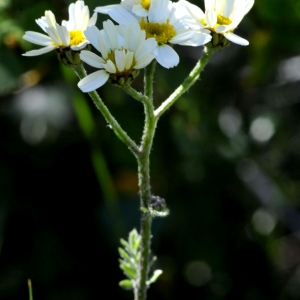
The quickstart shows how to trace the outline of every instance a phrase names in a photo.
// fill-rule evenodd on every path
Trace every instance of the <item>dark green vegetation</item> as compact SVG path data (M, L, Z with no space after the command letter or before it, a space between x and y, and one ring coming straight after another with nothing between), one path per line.
M299 203L300 195L300 0L257 0L253 8L239 26L237 33L251 42L248 47L233 45L215 54L201 76L201 80L170 109L159 122L151 158L153 193L165 199L171 214L165 218L156 218L153 223L153 253L159 257L154 267L165 271L149 291L149 299L175 300L188 299L216 300L221 299L266 300L299 299L300 223ZM129 230L139 225L139 202L137 192L136 163L129 151L114 135L88 97L82 94L76 86L78 80L71 70L59 63L54 52L31 58L21 56L25 51L39 47L20 40L25 30L40 31L34 20L42 16L46 9L54 11L58 22L67 17L67 4L60 1L0 1L0 270L0 300L28 299L27 279L32 278L34 300L86 300L105 299L104 294L109 291L111 299L132 299L132 294L118 288L118 282L124 278L118 266L118 254L119 238L127 238ZM139 141L142 133L143 115L142 105L129 97L116 87L107 84L98 92L118 121L135 140ZM155 83L155 102L160 104L188 74L200 56L203 49L177 46L181 61L177 68L167 70L157 67ZM85 1L90 9L113 2ZM132 84L138 89L142 89L142 74Z

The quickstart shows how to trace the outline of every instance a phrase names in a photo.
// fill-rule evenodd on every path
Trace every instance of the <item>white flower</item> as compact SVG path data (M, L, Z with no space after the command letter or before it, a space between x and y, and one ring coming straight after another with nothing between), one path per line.
M123 26L122 30L115 25L109 20L103 23L104 30L100 30L95 26L90 27L84 32L87 37L93 46L101 53L101 57L89 51L81 51L80 56L81 60L94 67L101 69L84 78L78 83L78 87L84 92L89 92L95 90L105 84L108 79L111 78L117 82L123 81L125 84L136 76L138 70L147 66L155 57L153 53L157 45L157 43L154 38L146 39L145 31L141 30L137 24L132 24L127 26Z
M171 46L172 44L176 44L190 46L199 46L205 44L211 40L210 32L206 29L198 30L189 29L184 20L187 19L193 20L184 6L178 3L174 3L168 0L151 0L147 17L142 17L139 15L124 8L122 4L125 0L120 5L116 5L106 10L106 11L113 20L120 24L136 24L140 25L140 28L146 31L146 38L154 37L158 44L155 54L159 64L166 68L171 68L175 66L179 63L179 56ZM98 8L97 11L101 11Z
M78 51L84 48L89 42L83 33L86 28L95 24L97 19L96 12L90 19L89 8L83 4L85 2L80 0L75 3L70 4L69 9L69 21L62 21L62 25L57 24L54 14L50 11L46 11L44 16L41 18L36 20L36 23L49 35L47 35L32 31L27 31L23 37L26 40L35 44L43 46L43 48L37 50L33 50L25 53L24 56L34 56L43 54L51 51L57 48L71 47L72 50Z
M187 9L196 22L200 30L204 27L209 29L214 32L219 34L223 34L228 40L234 43L245 46L249 44L249 42L235 34L233 32L239 24L243 18L249 11L252 7L254 3L254 0L205 0L205 13L198 7L184 0L178 1L183 4Z

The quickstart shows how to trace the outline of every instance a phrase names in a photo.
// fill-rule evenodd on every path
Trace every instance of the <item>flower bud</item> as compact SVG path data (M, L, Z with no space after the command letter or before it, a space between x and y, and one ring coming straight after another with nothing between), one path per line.
M55 49L57 54L58 59L65 65L69 67L75 66L81 64L80 54L81 50L79 51L72 50L70 47L63 47L65 48L60 47ZM85 50L91 50L91 47L89 43L84 49Z

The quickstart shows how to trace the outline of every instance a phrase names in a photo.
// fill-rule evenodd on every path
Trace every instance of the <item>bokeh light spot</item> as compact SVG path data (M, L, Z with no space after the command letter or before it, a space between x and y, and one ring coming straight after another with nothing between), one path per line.
M274 229L276 225L276 220L269 212L264 209L259 209L253 214L252 219L252 223L255 230L259 233L263 235L269 235Z
M209 265L205 262L197 260L189 262L186 266L184 274L185 276L186 281L190 284L196 287L200 287L206 285L212 278L212 271Z
M267 142L273 136L275 132L275 126L273 122L270 118L264 117L257 117L252 123L250 129L250 134L255 141L263 143L263 142Z

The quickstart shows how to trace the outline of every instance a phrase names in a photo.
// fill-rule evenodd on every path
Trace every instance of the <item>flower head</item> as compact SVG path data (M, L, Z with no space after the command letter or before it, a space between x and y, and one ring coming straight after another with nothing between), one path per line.
M190 24L195 26L194 28L202 29L205 28L209 29L213 33L224 35L225 38L234 43L245 46L249 44L249 42L235 34L233 32L239 24L243 18L249 11L252 7L254 3L254 0L205 0L205 13L198 7L184 0L179 0L187 9L194 20L194 24L190 23Z
M179 3L174 3L168 0L153 0L149 1L129 0L124 0L121 4L111 7L105 11L115 21L120 24L138 24L142 30L145 30L147 38L155 38L157 42L157 48L155 53L156 59L163 67L168 68L176 66L179 62L179 57L171 45L175 44L193 46L200 46L210 41L211 37L208 30L204 29L196 31L188 27L184 21L186 19L192 19L185 7ZM147 9L147 17L142 16L139 14L132 9L131 11L123 7L122 4L129 1L133 3L141 2ZM103 12L99 7L96 11Z
M54 14L50 11L46 11L44 16L36 20L37 23L47 35L32 31L25 32L23 38L28 41L38 45L45 46L42 48L37 50L33 50L25 53L24 56L34 56L43 54L51 51L55 49L70 48L75 51L79 51L87 46L89 42L83 33L86 28L96 23L97 15L95 14L90 18L89 10L87 6L84 5L84 1L79 0L74 4L73 2L69 7L69 21L62 21L62 25L59 25L56 21Z
M138 74L139 70L147 66L155 57L153 53L157 45L156 39L152 38L146 39L145 31L142 31L137 24L132 24L120 27L113 24L113 22L109 20L103 23L103 30L100 31L96 26L91 26L84 32L91 43L100 53L101 57L89 51L81 51L80 56L81 60L94 67L100 69L81 80L78 84L79 88L84 92L90 92L104 85L109 79L114 83L121 85L125 85L131 82Z

